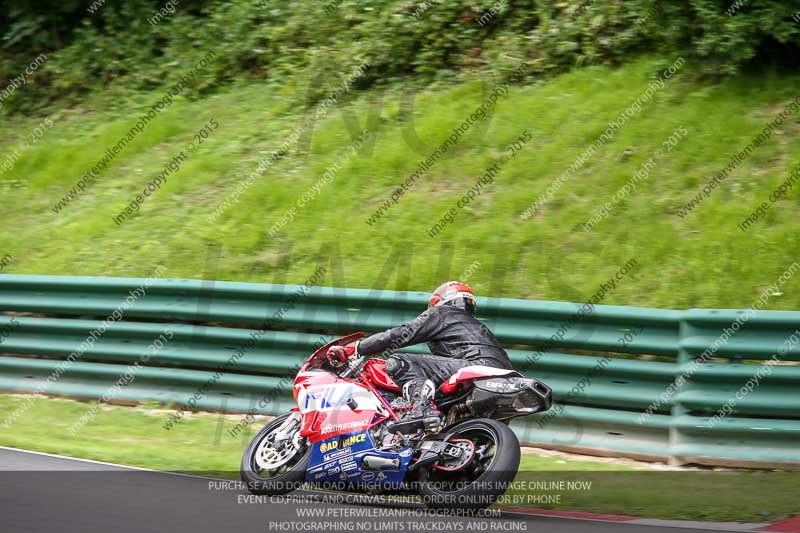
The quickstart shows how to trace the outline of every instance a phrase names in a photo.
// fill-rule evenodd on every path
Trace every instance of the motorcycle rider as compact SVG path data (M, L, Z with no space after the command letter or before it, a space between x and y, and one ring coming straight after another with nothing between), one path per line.
M433 355L421 354L394 354L386 360L385 369L396 384L402 387L404 398L414 406L405 416L389 425L390 430L396 433L414 433L421 429L437 431L443 423L442 415L433 402L436 388L461 368L474 365L480 365L512 370L508 355L488 328L475 318L476 300L473 291L467 284L456 281L449 281L439 286L431 295L428 308L414 320L346 346L332 346L328 352L328 359L335 367L345 364L352 355L374 355L425 342Z

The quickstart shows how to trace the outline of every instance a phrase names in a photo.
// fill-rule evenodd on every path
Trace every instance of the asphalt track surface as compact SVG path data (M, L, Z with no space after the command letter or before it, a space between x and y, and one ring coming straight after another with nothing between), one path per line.
M358 497L301 491L297 497L303 501L248 501L248 492L235 487L225 487L207 478L142 470L8 449L0 449L0 531L10 533L87 533L91 532L138 533L144 532L195 533L227 533L321 531L332 533L339 531L429 531L433 532L472 531L533 531L545 533L678 533L698 530L507 514L485 518L457 516L424 515L418 505L411 503L383 506L358 502ZM310 508L320 515L312 518L304 515Z

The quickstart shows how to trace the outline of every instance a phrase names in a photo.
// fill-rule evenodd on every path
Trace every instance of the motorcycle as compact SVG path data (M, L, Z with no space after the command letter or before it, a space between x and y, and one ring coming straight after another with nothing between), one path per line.
M255 435L244 452L239 472L250 493L265 495L285 495L306 483L319 487L372 492L417 493L429 509L483 509L495 502L511 484L519 469L520 451L518 439L508 425L509 419L548 410L552 404L552 390L539 380L526 378L516 371L477 365L461 368L435 391L434 402L444 416L444 428L432 433L421 430L411 435L393 433L387 426L412 408L385 370L383 359L353 356L347 365L337 368L328 363L326 355L332 345L344 346L362 337L364 333L355 333L332 341L316 350L301 367L294 381L293 392L297 407L271 421Z

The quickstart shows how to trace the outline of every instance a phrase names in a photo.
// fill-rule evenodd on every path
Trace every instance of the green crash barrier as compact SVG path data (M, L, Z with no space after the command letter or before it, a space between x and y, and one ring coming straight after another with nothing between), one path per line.
M800 468L800 312L759 311L742 322L743 311L694 309L685 311L480 297L479 317L507 348L515 368L552 386L557 405L549 412L514 421L512 426L525 444L586 453L668 461L674 464L690 463ZM413 318L427 306L428 293L186 280L0 275L0 389L121 402L155 401L175 407L241 413L277 414L291 406L291 383L297 367L310 352L333 337L356 331L375 332ZM135 366L134 379L109 396L109 389ZM427 353L426 346L414 346L400 351ZM716 351L701 364L697 362L712 345ZM169 337L157 351L154 342Z

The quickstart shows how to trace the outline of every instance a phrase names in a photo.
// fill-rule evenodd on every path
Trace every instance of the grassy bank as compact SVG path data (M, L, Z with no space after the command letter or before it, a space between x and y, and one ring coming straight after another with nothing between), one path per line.
M57 214L52 209L163 94L139 94L132 106L113 106L99 94L87 105L56 113L39 141L25 149L26 137L42 119L16 119L3 129L0 152L19 151L11 170L0 174L0 208L8 221L0 255L14 257L2 273L143 276L164 264L167 276L265 282L303 282L321 263L329 266L323 285L427 290L473 266L470 282L484 295L579 301L587 298L632 257L638 265L607 297L605 303L666 307L746 307L800 255L796 186L746 232L737 227L800 164L800 118L791 116L683 220L677 212L795 96L798 76L750 79L745 75L714 85L688 80L689 64L643 101L640 96L673 58L642 60L618 69L587 67L538 85L513 86L497 102L490 117L478 121L372 225L366 221L479 104L497 80L431 87L415 94L397 89L347 100L347 94L292 143L292 132L318 109L298 105L306 87L267 88L249 83L201 101L174 100L99 172L97 179ZM537 214L525 220L523 214L638 97L641 107L560 186ZM112 220L183 150L187 156L176 171L120 226ZM527 129L531 137L465 209L455 205ZM665 151L631 192L588 232L583 227L659 150ZM217 217L214 213L264 160L283 145L289 148ZM793 279L768 301L767 308L796 309L800 303L800 279ZM427 232L451 208L456 208L455 220L432 239ZM348 148L366 126L374 136L356 154ZM687 133L669 152L662 143L682 127ZM213 119L219 124L200 145L195 135ZM271 237L269 231L277 222L280 230Z

